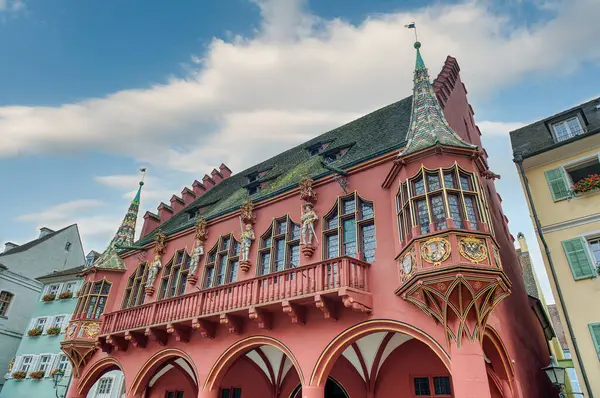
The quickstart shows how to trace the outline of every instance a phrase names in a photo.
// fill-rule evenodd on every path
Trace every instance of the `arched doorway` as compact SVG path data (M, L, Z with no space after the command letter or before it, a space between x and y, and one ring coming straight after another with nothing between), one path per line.
M84 396L88 398L120 398L125 396L125 391L126 387L123 369L119 361L111 357L105 357L90 365L82 375L77 386L77 392L80 396Z
M505 347L497 333L491 327L487 327L485 333L482 343L489 388L492 398L510 398L514 397L512 384L513 372L512 363L509 358Z
M329 377L326 383L325 388L324 398L350 398L350 397L343 387L334 379L331 377ZM302 386L299 384L294 390L289 398L302 398Z
M196 370L192 360L187 354L180 350L176 349L166 349L157 353L153 356L141 367L132 384L130 395L148 398L181 398L196 397L198 393L198 385L197 381Z
M448 355L435 340L411 326L394 321L374 320L365 322L348 329L332 340L319 359L311 376L310 385L327 387L331 376L353 398L364 398L372 396L388 397L441 396L452 396L452 389Z

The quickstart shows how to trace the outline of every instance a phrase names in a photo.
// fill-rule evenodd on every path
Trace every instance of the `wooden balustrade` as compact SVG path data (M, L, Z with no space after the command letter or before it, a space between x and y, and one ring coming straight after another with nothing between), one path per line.
M321 294L345 288L351 288L368 292L368 268L370 264L351 257L339 257L313 264L287 270L196 292L135 307L104 314L100 334L104 335L117 332L182 321L200 317L241 310L277 302L311 296L317 293Z

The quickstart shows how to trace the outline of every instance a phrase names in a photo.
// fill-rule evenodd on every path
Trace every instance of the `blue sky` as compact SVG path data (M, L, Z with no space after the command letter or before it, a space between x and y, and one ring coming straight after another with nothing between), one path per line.
M86 249L102 250L119 222L136 187L138 167L148 166L147 184L142 199L142 211L150 210L224 162L235 172L370 111L410 95L414 57L411 34L402 25L417 21L424 58L434 77L448 54L457 58L489 154L492 169L503 176L498 183L513 234L525 232L538 265L542 263L511 157L508 131L599 95L600 77L600 28L593 17L600 14L600 4L595 0L501 0L437 1L407 0L243 0L152 2L141 0L84 2L77 0L0 0L0 178L2 185L0 241L23 243L35 237L39 226L59 227L78 221Z

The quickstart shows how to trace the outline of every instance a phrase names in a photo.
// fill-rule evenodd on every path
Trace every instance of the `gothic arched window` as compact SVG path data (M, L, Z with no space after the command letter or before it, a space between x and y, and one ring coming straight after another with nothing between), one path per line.
M147 261L139 264L135 272L130 275L125 291L122 308L127 308L141 305L144 303L145 295L145 286L147 282L149 269Z
M279 272L286 269L298 267L300 258L300 228L299 224L294 223L288 215L274 220L269 228L261 237L259 251L259 264L257 268L258 275L265 275L274 272Z
M463 170L457 165L450 168L430 170L423 167L415 176L400 184L397 196L397 210L400 240L404 241L412 236L412 228L417 227L417 234L426 234L432 232L432 224L436 230L443 230L448 228L448 218L453 219L453 228L479 230L479 223L486 222L484 217L477 182L473 174Z
M163 299L183 295L185 291L186 282L188 277L191 258L185 250L181 250L176 252L172 258L163 269L159 294L159 299Z
M75 311L75 316L84 313L84 318L93 319L98 319L104 310L108 296L110 291L111 283L104 279L100 281L86 283L78 295L78 302Z
M332 209L325 215L323 225L324 258L328 259L340 256L344 256L359 257L364 260L370 262L375 261L375 251L376 245L373 202L362 199L355 191L354 193L338 198Z
M240 243L230 234L221 236L213 248L207 253L205 261L205 267L203 283L204 288L208 288L234 282L236 281L238 268L240 249Z

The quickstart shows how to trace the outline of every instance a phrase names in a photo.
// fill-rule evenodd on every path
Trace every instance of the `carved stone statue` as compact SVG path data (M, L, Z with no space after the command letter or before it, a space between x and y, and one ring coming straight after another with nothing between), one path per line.
M252 241L256 238L251 224L248 223L244 225L242 224L242 220L240 217L241 235L240 234L241 245L240 262L249 262L249 258L250 250L252 243Z
M195 248L193 249L191 259L189 273L190 275L194 275L196 271L201 257L204 253L204 241L197 241L196 244Z
M313 236L316 240L316 235L314 227L314 223L318 220L318 216L315 212L311 203L305 203L303 206L303 213L301 217L302 224L301 231L301 245L307 245L312 246Z
M146 284L147 293L151 295L153 292L154 286L153 286L159 271L162 267L162 264L160 259L160 255L161 254L155 253L155 257L150 267ZM152 289L152 293L148 292L148 289Z
M308 177L303 177L299 183L300 191L300 198L306 202L313 203L317 202L317 195L313 188L313 180Z
M256 216L255 216L253 211L254 207L253 203L249 200L246 200L242 205L240 209L240 217L243 223L246 224L254 224L256 219Z

